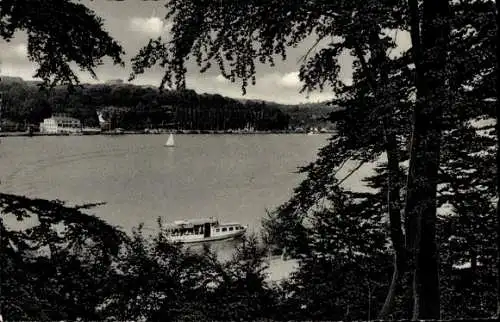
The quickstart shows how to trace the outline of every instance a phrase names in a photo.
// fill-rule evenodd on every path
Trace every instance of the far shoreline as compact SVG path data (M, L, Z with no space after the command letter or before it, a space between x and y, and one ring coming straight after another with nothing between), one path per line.
M44 133L36 132L32 133L24 132L0 132L0 137L23 137L46 136L112 136L135 135L167 135L171 133L178 135L259 135L272 134L309 135L328 135L336 132L331 130L320 132L315 132L310 134L306 132L284 131L219 131L197 130L186 130L178 131L174 131L157 132L151 133L140 131L107 132L89 133Z

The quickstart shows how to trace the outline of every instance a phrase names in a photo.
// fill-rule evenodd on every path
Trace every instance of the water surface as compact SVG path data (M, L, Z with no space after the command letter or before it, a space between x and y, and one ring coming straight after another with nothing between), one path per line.
M71 204L102 202L107 203L91 211L98 216L128 231L142 222L149 228L156 227L156 219L161 216L165 222L180 219L216 216L222 221L234 221L249 225L251 231L258 230L266 209L272 209L288 199L293 189L301 178L295 171L301 166L315 159L318 148L327 142L328 135L176 135L176 148L163 147L168 135L128 135L122 136L67 136L15 137L3 138L0 147L0 188L4 192L67 201Z

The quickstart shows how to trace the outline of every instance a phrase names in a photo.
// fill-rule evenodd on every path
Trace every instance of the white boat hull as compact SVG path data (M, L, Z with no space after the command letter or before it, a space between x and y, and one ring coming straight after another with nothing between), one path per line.
M169 236L167 237L171 242L178 243L176 242L183 243L199 243L217 241L225 240L229 239L236 238L243 236L246 230L239 230L239 231L227 233L222 233L218 235L213 235L209 237L205 237L202 235L186 235L175 237L177 236Z

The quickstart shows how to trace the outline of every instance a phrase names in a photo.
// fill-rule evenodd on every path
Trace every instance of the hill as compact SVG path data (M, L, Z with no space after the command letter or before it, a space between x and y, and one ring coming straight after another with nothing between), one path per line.
M102 84L84 84L70 92L66 86L58 86L49 93L40 91L37 86L38 82L25 81L18 77L1 77L0 84L0 91L3 100L2 113L3 130L22 130L26 124L37 124L54 113L65 113L80 119L85 126L98 126L97 111L104 111L115 126L130 130L137 130L147 128L161 128L172 127L185 130L227 130L231 129L282 130L293 128L326 127L329 123L323 120L333 108L324 104L285 105L267 101L234 99L215 94L198 94L192 90L173 91L167 90L161 91L151 86L142 86L123 83L109 82Z

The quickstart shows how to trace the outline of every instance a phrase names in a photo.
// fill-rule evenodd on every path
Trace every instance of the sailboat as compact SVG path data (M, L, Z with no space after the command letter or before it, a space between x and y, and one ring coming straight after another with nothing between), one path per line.
M175 146L174 137L172 133L171 132L165 144L166 147L173 147Z

